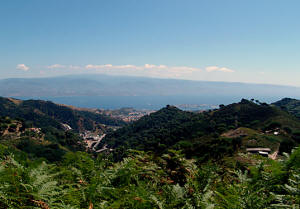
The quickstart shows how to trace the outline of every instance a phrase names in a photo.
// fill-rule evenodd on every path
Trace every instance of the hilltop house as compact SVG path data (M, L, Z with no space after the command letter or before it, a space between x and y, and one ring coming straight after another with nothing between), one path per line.
M265 157L269 157L268 156L271 151L271 149L269 148L248 148L246 149L247 153L249 153L258 154Z

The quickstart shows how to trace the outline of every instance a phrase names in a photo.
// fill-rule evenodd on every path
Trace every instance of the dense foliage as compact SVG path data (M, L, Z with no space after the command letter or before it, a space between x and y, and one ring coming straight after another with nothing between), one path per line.
M296 117L300 119L300 100L293 99L289 98L285 98L281 100L274 103L272 104L279 107L282 109L287 111L292 114Z
M28 100L24 101L8 98L4 98L0 97L0 140L2 144L4 144L15 147L29 154L30 157L35 158L41 157L46 159L51 162L56 161L60 161L66 152L71 151L85 150L84 144L79 136L78 132L88 130L94 131L100 129L101 132L105 131L104 125L121 125L125 124L124 122L104 115L95 113L90 111L86 111L68 107L63 105L59 105L48 101L36 100ZM73 129L66 132L62 124L67 124ZM39 128L39 130L29 130L32 129L36 129Z
M27 128L25 121L14 120L8 117L0 117L0 143L23 151L28 154L31 159L44 158L51 162L60 161L66 152L71 151L79 151L85 150L84 145L81 139L78 134L71 131L65 131L49 126L45 128L40 129L34 128Z
M160 157L142 152L129 152L128 157L117 163L113 163L107 158L100 155L95 159L91 158L88 154L80 152L66 154L60 164L49 164L42 161L30 161L19 154L13 154L7 148L2 146L0 150L0 208L7 208L132 208L171 208L300 208L300 191L299 148L286 161L278 162L259 157L252 157L256 165L239 165L231 157L217 163L206 163L199 165L194 161L185 159L179 152L170 150Z
M49 101L35 100L28 100L24 101L4 98L0 97L0 116L8 116L12 118L21 118L26 122L28 126L33 126L42 128L47 127L54 127L62 130L61 123L67 124L76 131L83 130L91 130L95 129L97 125L102 124L116 126L124 125L125 123L122 121L112 118L108 116L87 111L73 109L64 105L60 105L53 103Z
M163 209L184 208L237 208L300 208L300 148L296 148L299 144L300 123L296 118L277 108L258 101L243 100L239 103L232 104L227 106L221 105L219 109L200 113L186 112L171 106L162 109L122 128L108 134L100 146L108 146L114 150L100 153L87 153L79 135L73 132L60 129L52 123L40 127L28 126L27 118L19 118L12 113L19 110L12 108L11 100L5 100L0 107L12 112L0 118L0 208L67 208L71 209L88 208L128 208L132 209L153 208ZM31 124L41 124L42 116L47 120L53 118L72 118L73 116L54 107L50 110L27 103L29 109L34 106L39 117L32 119ZM258 155L246 153L245 147L270 147L272 154L280 154L276 160ZM84 112L82 117L93 118L90 112Z
M249 101L244 99L239 103L235 103L227 106L221 105L220 109L201 113L195 113L183 111L173 106L168 106L135 122L107 135L102 144L106 144L115 150L117 160L124 156L124 150L129 149L152 151L158 154L162 153L171 147L178 150L183 150L187 157L200 157L204 159L216 158L221 157L228 153L233 153L242 143L241 138L233 138L223 137L221 133L240 127L248 127L261 133L267 130L272 130L278 128L289 127L290 131L288 134L285 130L281 137L259 137L264 141L277 141L286 145L283 151L289 151L299 143L298 139L292 137L293 133L297 133L300 128L300 123L297 119L275 107L256 101Z

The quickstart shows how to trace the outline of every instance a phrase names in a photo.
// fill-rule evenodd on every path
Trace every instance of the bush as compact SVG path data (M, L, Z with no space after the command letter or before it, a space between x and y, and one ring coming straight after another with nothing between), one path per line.
M298 143L300 143L300 132L294 132L292 136L293 139Z
M271 123L267 126L268 131L269 130L272 130L277 128L281 128L282 125L278 122L273 122Z
M291 134L292 132L291 128L287 127L284 127L283 129L286 133Z
M3 131L7 129L8 127L8 125L6 124L1 124L0 129L1 127L1 131Z
M16 124L12 124L10 125L8 130L10 131L8 132L15 132L17 127L17 125Z
M287 164L288 164L288 167L296 168L299 169L300 167L300 147L299 147L295 149L291 155L289 160Z

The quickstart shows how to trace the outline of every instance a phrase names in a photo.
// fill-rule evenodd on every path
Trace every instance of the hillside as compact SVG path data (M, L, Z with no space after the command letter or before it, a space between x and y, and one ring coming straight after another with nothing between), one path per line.
M296 117L300 119L300 100L288 98L285 98L281 100L274 103L272 104L274 105L281 108L282 109L289 112L290 113Z
M115 131L109 132L101 145L107 144L112 151L100 153L87 153L79 135L70 130L66 131L56 127L70 112L63 111L65 107L42 101L24 101L8 99L2 99L1 109L13 116L25 116L30 119L31 126L28 126L28 121L23 118L0 117L0 208L128 208L132 209L149 208L281 208L297 208L300 204L299 191L300 149L298 148L289 155L280 155L280 160L275 160L278 152L290 152L300 141L300 121L288 113L276 107L254 101L245 100L229 105L220 105L220 109L199 113L183 111L173 106L167 106L159 111L146 116ZM273 152L269 158L244 152L247 147L268 147ZM72 108L73 114L81 114L82 109ZM52 121L47 127L37 128L34 124L42 125ZM32 118L28 117L29 111L33 111ZM89 114L85 113L89 119Z
M48 128L38 128L30 126L29 128L24 120L18 120L12 119L8 117L0 117L0 144L7 146L14 152L16 151L25 153L31 159L43 158L43 159L51 162L60 161L67 152L74 151L81 151L85 150L84 144L78 134L74 133L70 131L66 131L60 130L50 126L50 124Z
M26 153L33 159L42 157L52 162L61 160L65 153L72 151L85 150L85 145L82 139L79 135L79 132L84 132L88 130L100 134L106 132L109 126L120 126L126 124L121 120L112 118L108 116L96 113L92 111L60 105L49 101L35 100L26 100L26 101L0 97L0 138L1 144L3 144Z
M242 127L250 128L257 137L257 145L270 144L274 143L274 150L278 144L282 144L282 151L287 151L300 142L297 136L300 126L300 121L287 113L277 108L264 103L245 100L244 99L240 102L225 106L221 104L220 109L199 113L186 112L178 109L172 106L168 106L156 112L142 118L138 121L128 125L114 132L107 135L102 142L102 146L106 144L120 153L128 148L141 150L152 151L156 153L162 153L171 148L183 150L185 154L189 157L195 156L207 158L222 156L227 153L232 153L237 151L237 147L244 147L248 144L239 137L223 137L223 133ZM274 136L272 130L281 129L279 136ZM271 132L271 134L265 134L265 132Z
M101 128L102 124L106 125L115 126L119 126L125 124L122 120L114 119L105 115L95 113L90 111L86 111L69 107L64 105L60 105L49 101L37 100L19 100L8 98L0 97L0 116L8 116L12 118L20 118L25 121L28 126L33 125L36 127L43 128L50 126L59 129L63 129L62 124L67 124L73 129L77 132L87 130L94 130L98 128Z

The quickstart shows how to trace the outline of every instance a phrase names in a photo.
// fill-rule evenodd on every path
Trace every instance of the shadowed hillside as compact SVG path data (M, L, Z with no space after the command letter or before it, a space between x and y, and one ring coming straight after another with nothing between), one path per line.
M274 103L272 104L276 106L277 106L286 111L287 111L295 116L300 119L300 100L288 98L285 98L281 100Z
M97 128L97 126L103 124L107 125L116 126L122 125L125 123L123 121L111 118L107 116L89 111L85 111L68 107L64 105L59 105L49 101L35 100L25 100L25 101L0 97L0 116L8 116L12 118L21 118L26 121L28 125L32 124L33 125L40 128L50 126L60 129L62 129L61 123L67 124L73 129L77 131L90 130Z

